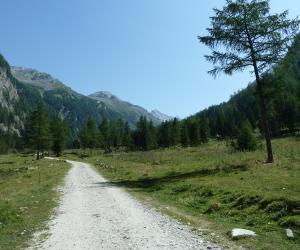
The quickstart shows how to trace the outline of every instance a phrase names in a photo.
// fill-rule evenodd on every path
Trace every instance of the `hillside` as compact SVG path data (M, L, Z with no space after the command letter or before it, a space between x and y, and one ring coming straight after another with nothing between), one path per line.
M267 105L268 111L270 129L273 137L277 137L298 131L300 126L300 36L298 36L284 60L265 76L264 80L264 84L266 88L265 95L268 101ZM254 129L259 127L259 116L256 103L256 85L253 83L246 88L233 95L228 102L221 103L221 104L212 106L187 119L193 119L198 117L204 119L208 122L212 136L229 137L235 137L237 129L247 119Z
M103 108L114 112L121 118L125 120L134 121L136 121L134 123L142 116L146 117L149 120L153 121L155 125L160 124L161 120L154 116L146 110L145 109L141 107L122 100L107 91L100 91L87 96L98 102L97 103L99 108Z
M124 101L113 95L107 92L98 92L89 96L85 96L74 91L57 79L46 73L43 73L36 70L19 67L11 67L12 74L16 80L16 87L23 100L26 111L27 114L33 110L41 98L43 99L51 115L58 113L69 122L71 130L71 136L73 139L88 117L93 117L99 122L104 116L111 120L120 118L128 122L133 128L141 115L144 116L155 124L159 124L162 121L141 107Z

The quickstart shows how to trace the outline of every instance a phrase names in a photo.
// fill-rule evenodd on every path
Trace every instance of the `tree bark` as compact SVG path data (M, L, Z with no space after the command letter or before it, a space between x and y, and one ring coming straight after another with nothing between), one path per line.
M248 39L251 54L252 62L256 79L258 100L260 117L266 142L267 150L267 163L273 163L274 160L272 148L271 138L267 117L267 112L265 100L263 90L262 84L262 80L261 80L257 63L256 54L254 49L252 40L248 30L247 24L245 24L245 27Z
M273 154L271 141L271 137L268 123L267 116L266 106L262 88L262 83L260 79L259 78L256 80L257 84L257 92L259 100L259 106L261 122L263 129L263 130L265 137L267 149L267 163L273 163L274 159Z

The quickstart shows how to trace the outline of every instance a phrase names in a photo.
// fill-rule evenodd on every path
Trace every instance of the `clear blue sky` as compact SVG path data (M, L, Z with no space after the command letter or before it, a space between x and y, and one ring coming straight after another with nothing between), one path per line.
M236 91L246 86L254 78L247 72L229 77L221 76L215 79L206 73L212 66L204 60L203 55L209 52L207 48L198 43L197 36L206 34L205 28L209 26L209 17L212 13L212 7L221 7L226 0L41 0L1 0L1 13L0 17L1 31L0 51L12 65L34 68L51 74L65 83L80 93L88 94L101 90L107 90L123 99L142 106L149 110L156 108L165 113L182 118L212 105L225 101ZM300 2L295 0L271 0L272 11L282 11L289 8L291 17L295 17L300 12Z

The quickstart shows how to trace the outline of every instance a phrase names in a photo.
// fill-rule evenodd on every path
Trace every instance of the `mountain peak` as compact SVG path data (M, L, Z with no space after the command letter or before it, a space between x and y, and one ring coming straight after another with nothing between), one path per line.
M34 69L21 67L12 66L10 67L11 69L12 75L20 81L26 83L39 87L45 90L46 91L58 88L65 87L59 80L53 77L49 74L48 73L40 72Z
M161 121L168 121L173 119L174 117L169 116L163 113L156 109L155 109L151 111L151 114L155 117Z
M100 98L107 98L111 99L112 98L119 99L119 98L111 93L112 92L106 91L98 91L94 93L89 95L89 97L97 99Z

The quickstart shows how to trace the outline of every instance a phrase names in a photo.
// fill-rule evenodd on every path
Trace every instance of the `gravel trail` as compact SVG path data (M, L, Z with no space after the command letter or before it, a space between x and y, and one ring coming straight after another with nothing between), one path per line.
M149 208L137 201L131 196L119 187L113 186L87 164L73 161L68 161L72 166L65 180L59 205L55 214L49 223L49 230L36 233L30 249L74 250L123 249L223 249L206 241L200 236L193 232L188 226L184 225L173 219L158 212L154 208Z

